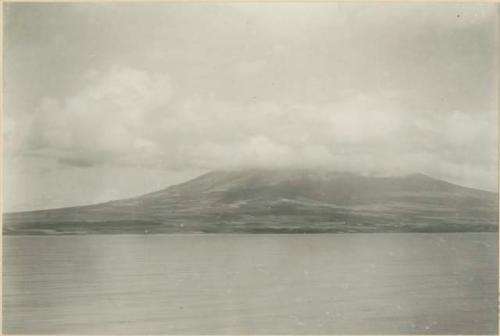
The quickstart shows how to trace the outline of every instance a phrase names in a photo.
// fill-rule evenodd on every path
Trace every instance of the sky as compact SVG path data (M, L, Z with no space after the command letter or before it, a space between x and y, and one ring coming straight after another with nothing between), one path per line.
M264 3L5 3L4 8L3 211L31 210L93 203L143 194L183 181L212 170L254 168L301 168L346 171L373 176L403 175L418 172L467 186L488 190L497 190L497 86L498 32L497 5L492 3L371 3L356 2Z

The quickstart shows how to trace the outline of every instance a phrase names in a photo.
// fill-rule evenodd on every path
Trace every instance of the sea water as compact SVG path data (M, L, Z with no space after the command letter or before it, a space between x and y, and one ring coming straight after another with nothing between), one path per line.
M69 236L3 236L3 332L11 334L261 334L488 334L497 333L498 271L498 237L495 233L404 234L230 235L91 235Z

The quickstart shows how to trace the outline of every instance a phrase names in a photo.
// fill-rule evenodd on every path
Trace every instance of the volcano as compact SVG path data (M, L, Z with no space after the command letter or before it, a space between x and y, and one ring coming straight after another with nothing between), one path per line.
M181 184L141 196L86 206L3 214L3 234L126 234L189 233L335 233L358 232L471 232L498 230L498 194L457 185L421 174L393 177L370 177L347 173L311 170L255 170L211 172Z

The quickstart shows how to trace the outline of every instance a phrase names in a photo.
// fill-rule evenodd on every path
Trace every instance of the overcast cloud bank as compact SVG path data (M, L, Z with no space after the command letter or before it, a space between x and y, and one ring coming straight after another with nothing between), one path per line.
M6 110L4 114L4 153L6 176L12 178L8 188L24 190L26 181L40 174L48 159L52 168L70 172L68 180L85 175L82 171L143 169L145 175L160 170L184 176L207 170L249 168L320 168L374 175L398 175L421 172L474 187L495 190L497 177L496 145L497 141L496 86L497 27L496 8L494 4L303 4L197 4L158 4L7 4L6 9ZM118 185L115 198L143 191L153 186L143 181L135 189L126 191ZM13 172L28 161L33 167L20 173ZM65 192L61 198L72 196Z

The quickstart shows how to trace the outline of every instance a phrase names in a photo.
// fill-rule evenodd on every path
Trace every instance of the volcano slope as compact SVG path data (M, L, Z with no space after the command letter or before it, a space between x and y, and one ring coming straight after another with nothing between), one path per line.
M240 171L217 171L208 173L187 182L158 191L137 197L86 206L3 214L3 234L73 234L202 233L333 233L356 232L473 232L498 230L498 194L460 186L421 174L415 174L399 177L367 177L354 174L312 170L244 170Z

